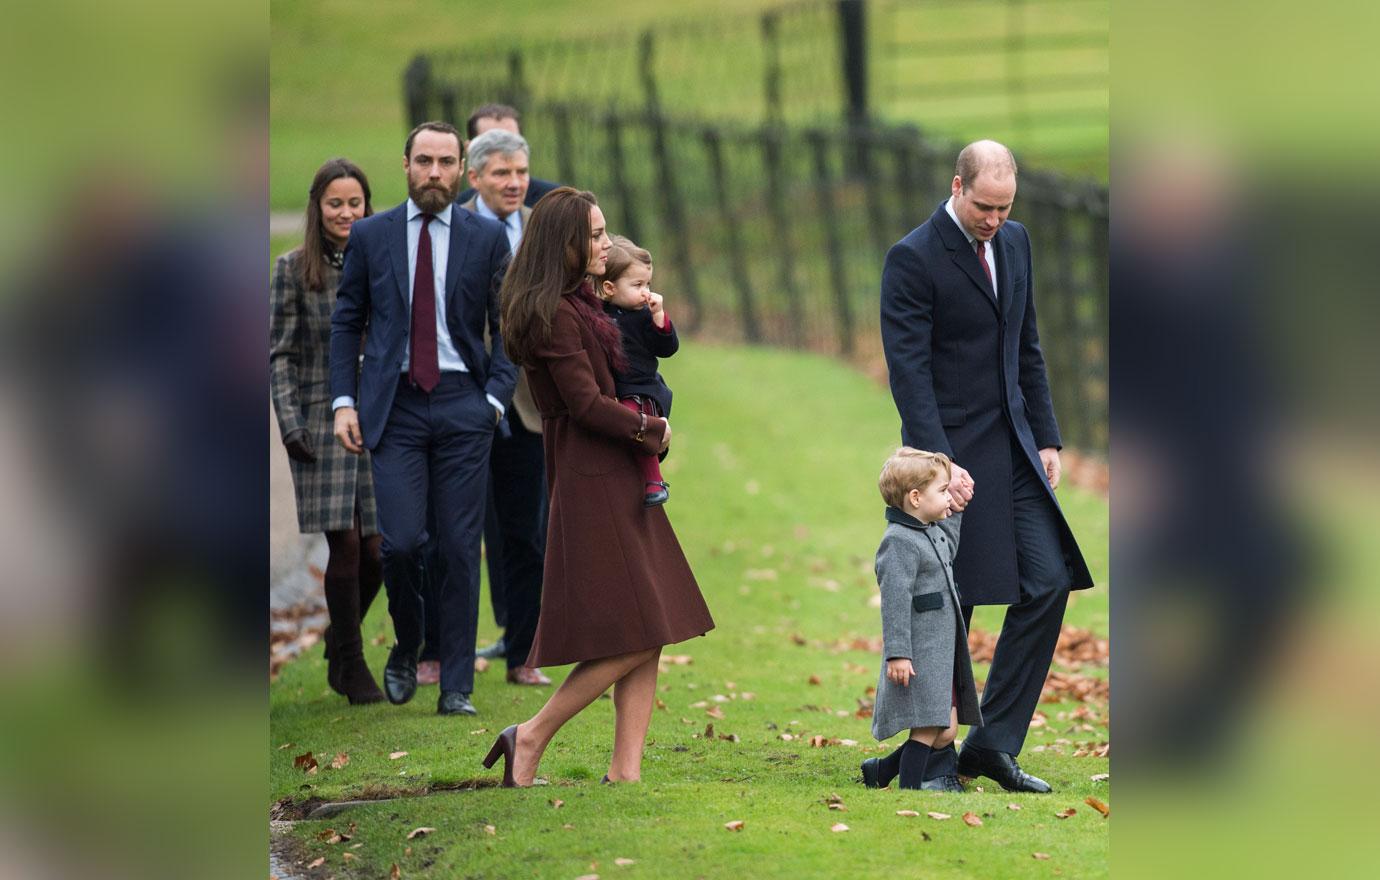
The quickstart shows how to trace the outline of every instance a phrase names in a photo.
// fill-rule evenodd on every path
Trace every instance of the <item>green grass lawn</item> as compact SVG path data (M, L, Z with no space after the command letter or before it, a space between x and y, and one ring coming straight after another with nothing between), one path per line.
M1096 877L1108 874L1108 821L1082 802L1090 794L1109 802L1106 760L1035 747L1108 738L1055 719L1078 704L1044 704L1050 724L1031 732L1022 764L1056 786L1054 796L1010 795L989 782L960 796L863 789L857 766L873 747L869 721L853 714L877 679L878 657L846 647L853 638L880 635L871 560L884 525L875 475L899 436L898 420L886 389L830 358L772 350L721 347L688 340L662 371L677 394L674 448L664 467L673 490L668 510L717 622L709 636L666 649L693 660L662 675L640 786L600 786L612 742L612 701L600 700L561 731L540 768L551 784L517 792L473 785L498 779L479 762L500 728L532 715L549 691L506 686L498 666L476 676L477 718L443 719L434 714L436 689L424 687L409 705L352 708L327 689L319 646L288 666L271 686L270 799L329 799L460 789L360 806L326 821L302 821L293 828L308 859L325 857L320 876L385 877L395 862L404 877L722 877L883 876ZM1074 594L1067 622L1107 634L1107 502L1066 487L1059 492L1098 581L1097 589ZM366 622L368 661L380 673L391 634L381 599ZM311 750L321 763L315 775L293 768L293 757ZM486 600L480 613L481 642L497 635ZM1001 609L984 609L974 628L998 628ZM328 844L318 834L354 827L350 841ZM811 735L857 742L811 748ZM410 842L405 835L420 825L438 830ZM837 793L847 810L830 811L825 800ZM970 828L959 818L971 810L983 826ZM338 752L350 758L341 770L327 766ZM739 833L723 828L735 819L746 823ZM947 821L927 818L931 810L952 815ZM1071 806L1077 813L1063 820L1054 814ZM547 669L558 682L569 668Z

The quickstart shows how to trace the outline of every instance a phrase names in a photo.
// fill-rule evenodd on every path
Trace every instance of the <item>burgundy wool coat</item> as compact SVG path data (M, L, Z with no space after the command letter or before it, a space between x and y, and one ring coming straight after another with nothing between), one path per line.
M540 616L528 663L535 667L563 665L677 643L704 634L715 625L663 507L643 507L643 480L636 455L657 453L667 422L650 417L643 440L636 439L641 417L617 402L612 368L595 335L566 298L561 299L552 323L550 341L535 353L535 364L525 368L529 387L541 415L550 506Z

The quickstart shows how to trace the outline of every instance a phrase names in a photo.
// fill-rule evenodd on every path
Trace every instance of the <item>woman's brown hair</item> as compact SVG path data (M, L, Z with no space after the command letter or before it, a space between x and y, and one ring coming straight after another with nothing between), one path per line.
M589 211L598 204L592 193L563 185L551 191L539 200L528 220L519 246L504 277L501 288L502 332L506 354L516 364L530 366L535 360L535 352L550 339L552 322L562 295L581 292L590 258L592 230ZM600 318L604 320L591 325L609 352L602 324L613 324L601 315L590 315L580 309L585 319ZM615 348L617 355L622 355L620 342ZM618 338L616 326L612 326L615 342Z
M323 218L320 201L327 187L337 179L352 178L358 181L364 194L364 216L372 216L371 192L367 177L357 165L344 158L337 158L326 161L318 170L311 185L306 211L305 235L298 264L299 280L304 289L317 292L322 289L324 282L327 248L332 246L327 242L323 228Z

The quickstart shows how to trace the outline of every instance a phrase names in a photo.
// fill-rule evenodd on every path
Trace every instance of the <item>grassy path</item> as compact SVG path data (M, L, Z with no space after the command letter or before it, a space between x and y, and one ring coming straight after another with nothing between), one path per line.
M437 718L432 687L407 706L350 707L327 690L319 647L287 666L271 690L271 799L328 799L462 789L358 807L329 820L296 825L308 859L326 859L310 876L386 877L396 863L402 877L719 877L904 876L1095 877L1107 874L1108 821L1083 802L1090 795L1109 802L1106 758L1072 757L1079 743L1107 739L1106 729L1068 718L1079 703L1044 704L1049 724L1032 732L1022 764L1057 787L1054 796L1008 795L990 784L960 796L865 790L856 780L858 762L874 747L868 720L854 714L876 679L878 657L850 643L880 635L871 564L883 523L874 475L898 437L898 422L887 391L831 359L798 353L718 347L688 341L663 371L676 393L675 440L666 468L673 495L668 509L719 625L709 636L667 649L690 662L666 663L640 786L602 787L612 732L612 701L600 700L565 729L549 750L541 770L551 785L519 792L482 787L497 777L480 769L479 760L499 729L534 712L546 691L506 686L498 667L479 675L474 698L481 716L462 720ZM1101 586L1074 596L1067 622L1107 635L1107 506L1105 500L1064 488L1060 493ZM389 627L380 602L366 624L370 665L381 671ZM313 775L294 768L293 758L310 750L321 763ZM998 629L1000 614L980 610L974 628ZM496 634L486 600L481 611L481 639ZM971 828L959 818L971 810L984 824ZM419 826L437 829L409 841L405 835ZM846 809L830 810L825 800L836 793ZM343 768L328 766L340 752L349 757ZM330 844L327 829L352 835ZM736 819L746 823L737 833L723 827ZM1104 677L1106 668L1090 667L1083 674Z

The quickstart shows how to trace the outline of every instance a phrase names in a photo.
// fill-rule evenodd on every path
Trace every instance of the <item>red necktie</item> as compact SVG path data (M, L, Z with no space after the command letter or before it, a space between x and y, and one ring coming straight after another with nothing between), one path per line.
M985 258L985 242L980 239L976 239L976 252L978 260L991 287L995 296L995 285L991 269Z
M440 376L438 358L433 259L429 225L434 215L424 213L418 245L412 299L410 337L410 379L424 391L430 393L438 383Z

